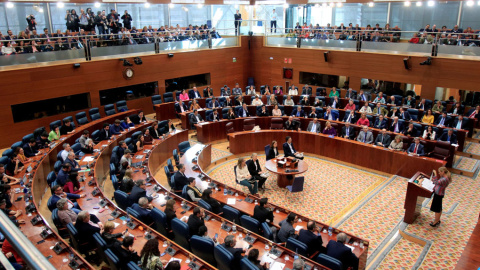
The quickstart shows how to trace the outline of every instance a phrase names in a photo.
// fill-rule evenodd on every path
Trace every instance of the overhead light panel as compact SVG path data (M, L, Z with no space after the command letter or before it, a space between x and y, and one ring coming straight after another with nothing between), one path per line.
M466 2L467 6L473 6L474 5L474 1L470 1L472 0Z
M370 7L374 7L374 3L373 2L369 2L368 5Z
M57 2L57 7L60 8L64 8L64 3L62 2Z
M7 2L6 7L9 8L13 8L14 6L15 5L11 2Z
M405 1L404 4L404 6L408 7L411 6L411 2L409 1Z
M422 2L416 2L416 6L419 7L421 7L422 6Z
M433 7L435 5L435 1L430 0L430 1L427 2L427 4L429 7Z

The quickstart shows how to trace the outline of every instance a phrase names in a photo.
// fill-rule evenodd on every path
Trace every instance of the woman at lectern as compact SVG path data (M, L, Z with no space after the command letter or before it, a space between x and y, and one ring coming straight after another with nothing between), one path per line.
M441 223L440 219L442 212L442 203L446 188L448 187L452 180L450 172L448 171L446 167L441 167L438 169L438 173L434 170L433 172L435 176L432 180L434 185L434 195L431 206L430 210L435 212L435 217L434 221L429 226L436 227Z
M278 146L277 141L273 140L271 144L266 159L267 160L273 159L279 155L278 148Z

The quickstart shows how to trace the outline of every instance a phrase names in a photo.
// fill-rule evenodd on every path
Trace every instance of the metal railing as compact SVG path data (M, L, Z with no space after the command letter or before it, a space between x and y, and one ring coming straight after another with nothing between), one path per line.
M0 230L5 237L28 266L32 269L54 270L56 269L46 258L33 244L14 224L1 210L0 213Z

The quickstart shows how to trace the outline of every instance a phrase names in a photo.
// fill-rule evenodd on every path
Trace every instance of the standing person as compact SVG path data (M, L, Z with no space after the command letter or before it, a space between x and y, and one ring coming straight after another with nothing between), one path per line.
M127 10L124 11L124 16L123 14L121 18L123 21L123 25L126 29L131 30L131 24L132 20L133 20L131 15L129 14Z
M270 29L272 33L272 31L275 26L275 32L276 34L277 22L277 15L275 11L275 10L274 8L270 17L271 19L271 29Z
M99 12L98 10L97 15L95 18L95 23L98 29L98 34L101 35L105 35L106 33L106 19L105 14L104 16L100 10Z
M242 18L240 12L239 14L239 10L236 10L236 14L234 14L235 24L235 35L240 35L240 29Z
M83 29L84 31L88 31L88 26L89 14L85 13L84 9L81 9L80 12L79 21L80 29Z
M35 18L33 14L30 14L30 15L26 17L26 18L28 25L28 30L31 31L36 30L36 26L37 24Z
M67 10L67 13L65 18L66 22L67 30L69 30L73 32L78 32L78 28L79 28L78 24L79 22L79 18L74 9L70 10Z
M438 170L438 174L434 169L433 174L434 172L435 176L432 180L434 184L434 195L431 206L430 210L435 212L435 217L434 221L429 226L436 227L441 223L440 218L442 214L442 203L446 188L448 187L452 180L450 172L448 171L446 167L440 167Z

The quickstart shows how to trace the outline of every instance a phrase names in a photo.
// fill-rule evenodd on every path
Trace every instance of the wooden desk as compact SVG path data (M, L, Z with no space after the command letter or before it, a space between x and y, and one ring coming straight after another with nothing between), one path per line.
M418 172L409 180L406 193L404 208L405 209L404 222L408 224L412 224L415 220L421 213L422 205L425 198L429 198L432 196L433 192L423 187L422 187L421 183L423 178L431 178L426 173Z
M280 142L285 141L285 136L291 136L297 151L314 154L334 159L375 170L406 177L410 177L418 171L423 170L430 171L446 165L446 162L426 157L420 157L410 156L404 152L399 152L372 145L337 137L331 138L326 135L302 131L268 130L263 130L258 132L244 131L229 134L230 151L235 154L264 151L264 147L269 144L274 140Z
M284 188L288 185L292 184L292 180L294 179L295 175L305 173L308 169L308 164L302 160L298 160L298 167L294 168L291 167L291 162L286 159L285 167L283 168L278 167L277 162L280 161L277 158L266 161L265 166L266 169L271 172L277 174L277 185L282 188ZM292 171L287 172L287 170L298 170L295 172L290 172Z
M245 199L247 196L257 201L261 198L257 196L252 196L232 187L227 187L228 190L232 191L231 195L224 194L223 190L226 186L224 184L213 179L206 174L203 169L207 167L211 164L211 145L197 144L186 151L180 161L185 165L186 170L185 174L189 177L194 177L196 182L196 186L203 190L209 186L209 182L216 184L222 190L218 191L213 190L212 197L223 204L227 204L229 198L234 198L238 201L228 206L235 208L245 215L253 216L255 204L246 202ZM349 238L351 243L364 243L364 248L360 248L357 244L352 252L359 258L359 269L364 269L366 265L366 261L368 252L368 241L345 232ZM288 214L293 211L280 207L277 205L270 203L274 210L274 220L272 224L278 228L278 222L287 218ZM322 239L325 247L329 240L335 240L338 233L343 232L334 227L332 237L325 231L321 231ZM298 218L295 222L295 226L301 226L306 228L309 218L296 213ZM317 225L324 228L328 228L328 225L316 220ZM201 174L207 176L203 180L198 176ZM193 167L198 164L198 169L194 171ZM150 168L152 169L159 165L154 165ZM197 158L197 162L192 161Z

